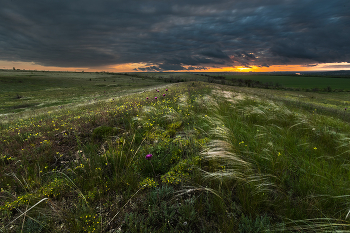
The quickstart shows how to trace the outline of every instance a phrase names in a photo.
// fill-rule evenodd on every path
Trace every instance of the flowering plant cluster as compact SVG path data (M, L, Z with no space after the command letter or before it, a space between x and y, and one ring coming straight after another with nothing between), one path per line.
M152 160L151 159L153 155L152 154L148 154L144 157L148 160Z
M158 97L157 96L153 98L155 98L157 101ZM167 94L163 94L163 97L167 96L165 95ZM147 101L149 98L150 97L146 97ZM160 90L156 89L157 92L160 92L158 91ZM168 89L167 89L164 91L168 91Z

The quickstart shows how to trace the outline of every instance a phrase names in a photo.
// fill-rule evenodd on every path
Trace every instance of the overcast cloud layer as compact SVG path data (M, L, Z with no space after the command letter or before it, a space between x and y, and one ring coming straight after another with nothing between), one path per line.
M242 66L301 65L331 62L350 62L350 0L251 0L178 0L174 1L146 0L101 0L97 1L65 0L30 1L26 0L2 0L0 11L0 60L33 62L46 66L71 67L97 67L128 63L147 63L146 67L137 70L167 70L202 69L205 67Z

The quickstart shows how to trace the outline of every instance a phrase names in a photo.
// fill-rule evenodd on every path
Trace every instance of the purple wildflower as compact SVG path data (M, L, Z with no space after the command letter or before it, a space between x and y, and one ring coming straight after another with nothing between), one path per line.
M162 95L165 96L165 94Z
M153 155L152 154L148 154L144 157L148 160L152 160L151 159Z
M165 90L168 91L168 89Z
M149 97L146 97L146 99L149 99Z
M157 97L154 98L157 99Z

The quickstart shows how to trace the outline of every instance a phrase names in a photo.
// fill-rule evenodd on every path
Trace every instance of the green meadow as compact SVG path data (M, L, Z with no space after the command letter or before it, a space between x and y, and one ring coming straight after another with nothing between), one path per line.
M295 75L224 75L228 79L232 79L232 78L245 80L249 79L262 82L263 83L274 83L274 84L278 83L284 87L298 88L309 89L317 88L321 89L331 87L334 89L346 90L350 90L350 78L348 77L317 76Z
M0 74L1 115L0 120L0 232L350 232L350 178L350 116L349 112L350 100L348 92L327 92L321 93L253 88L208 83L206 77L190 74L186 77L176 74L167 74L175 83L164 80L165 74L119 74L97 73L31 72L8 71Z
M147 87L161 84L158 80L142 78L132 77L119 74L99 72L101 73L61 72L9 71L0 71L0 114L9 113L16 113L30 110L35 111L44 107L59 106L69 104L92 102L97 100L116 97L122 95L139 91L138 88L143 90Z

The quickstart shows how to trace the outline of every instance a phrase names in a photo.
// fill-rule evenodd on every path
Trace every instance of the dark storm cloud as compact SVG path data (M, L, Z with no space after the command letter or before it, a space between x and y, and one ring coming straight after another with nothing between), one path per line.
M132 70L139 71L158 71L161 69L159 67L155 66L148 66L150 67L140 68L135 68Z
M201 52L201 54L206 56L215 58L224 59L230 59L227 54L220 50L221 49L215 48L217 49L206 49Z
M268 0L264 1L252 0L221 1L198 0L159 1L143 0L124 1L108 0L95 1L69 0L40 0L35 2L24 0L11 1L3 0L0 10L0 60L33 62L47 66L74 67L94 67L128 63L139 63L152 64L138 69L146 71L201 69L205 67L241 65L248 67L254 65L266 67L279 64L309 64L323 62L350 62L350 0Z

